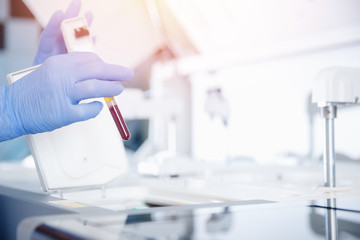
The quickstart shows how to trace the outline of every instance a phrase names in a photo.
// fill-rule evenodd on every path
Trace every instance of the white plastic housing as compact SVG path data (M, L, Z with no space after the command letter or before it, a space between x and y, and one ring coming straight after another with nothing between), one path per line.
M123 143L121 138L109 112L105 107L96 118L90 120L69 125L53 131L26 136L33 156L35 161L39 177L44 191L68 189L73 188L88 188L101 186L118 177L125 173L127 169L127 160ZM36 66L7 75L9 84L13 83L35 70L39 66ZM99 101L104 101L101 99L95 99Z
M312 102L318 104L318 106L324 106L330 104L353 104L359 102L360 94L360 68L338 67L332 67L324 69L318 73L316 77L313 85L312 94Z
M62 33L67 50L69 52L77 51L82 52L94 52L93 42L87 22L86 18L82 16L78 17L77 17L64 20L61 24L61 27ZM87 31L87 33L85 32L80 36L76 37L76 30L80 30Z

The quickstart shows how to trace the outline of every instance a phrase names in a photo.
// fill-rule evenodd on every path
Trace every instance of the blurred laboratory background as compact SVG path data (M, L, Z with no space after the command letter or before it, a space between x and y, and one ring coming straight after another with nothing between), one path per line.
M97 233L100 240L106 232L132 239L142 234L150 239L212 239L224 235L219 239L237 239L241 236L284 239L321 239L331 235L325 225L336 221L336 211L339 219L339 235L341 239L359 239L360 153L360 106L356 104L339 106L334 129L335 135L336 185L329 185L324 177L331 166L323 167L325 131L319 106L312 99L313 86L321 70L331 67L360 68L360 0L181 0L83 0L80 15L90 11L94 17L89 30L94 37L95 51L104 61L123 65L134 69L135 77L124 85L124 91L115 98L131 132L131 140L123 141L115 130L102 139L89 138L77 145L77 132L42 135L53 141L43 141L35 136L23 137L0 143L0 226L0 236L28 236L32 226L56 228L82 234ZM32 66L42 30L55 10L65 10L72 0L0 0L0 85L7 85L7 74ZM69 218L59 224L58 217L22 220L31 216L66 214ZM330 93L340 92L339 96L351 88L341 84ZM173 207L174 215L163 213L159 206ZM96 134L116 127L99 124ZM110 212L117 216L113 219L97 217ZM301 201L301 207L286 205L294 201ZM131 215L139 211L148 211L148 215ZM38 144L31 156L30 144ZM176 228L182 237L167 237L176 234ZM354 103L359 103L359 95L355 96ZM39 234L39 227L31 231ZM83 214L94 214L89 219ZM273 203L286 203L274 207Z
M356 0L339 1L335 0L263 1L236 1L232 0L218 1L191 0L184 1L126 0L116 1L106 0L95 10L90 8L99 5L96 1L84 1L82 12L94 10L94 20L91 28L96 40L97 53L106 61L123 64L134 69L137 76L130 82L125 84L126 90L119 96L120 106L132 133L132 140L124 143L131 161L175 159L189 159L212 163L249 162L262 164L301 165L322 162L322 124L317 105L311 102L311 89L315 76L321 69L333 66L358 67L360 62L360 2ZM38 6L29 0L0 0L0 80L2 85L6 85L6 74L31 66L36 52L41 31L52 13L59 6L64 9L65 3L46 4L40 0ZM360 128L355 127L360 120L360 110L357 106L340 108L336 124L336 151L338 161L359 162L360 154L359 142ZM2 161L22 160L30 153L24 136L10 141L0 143L0 157Z
M9 1L11 0L1 0L0 3L0 75L1 73L0 82L1 85L7 85L7 80L6 75L10 73L27 67L32 66L35 54L36 54L39 37L41 30L40 26L21 0ZM0 157L2 161L10 161L21 160L30 154L25 137L21 137L16 139L0 143Z

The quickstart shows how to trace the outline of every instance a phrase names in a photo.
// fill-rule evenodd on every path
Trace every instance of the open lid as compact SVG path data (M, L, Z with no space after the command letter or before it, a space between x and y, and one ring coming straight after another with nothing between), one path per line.
M127 162L124 145L109 112L104 108L97 117L87 121L75 123L50 132L31 135L27 136L28 142L37 167L37 171L44 191L77 188L86 188L99 186L103 185L125 173L127 166ZM8 79L9 83L13 83L27 74L36 69L37 66L9 74ZM104 101L101 99L95 99L99 101Z

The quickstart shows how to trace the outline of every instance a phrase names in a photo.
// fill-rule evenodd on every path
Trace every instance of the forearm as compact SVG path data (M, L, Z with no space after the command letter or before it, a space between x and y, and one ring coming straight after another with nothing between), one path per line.
M15 119L14 109L12 108L10 99L9 98L8 91L9 87L7 86L1 86L0 89L0 142L12 139L18 137L22 135L18 128L15 126L17 125Z

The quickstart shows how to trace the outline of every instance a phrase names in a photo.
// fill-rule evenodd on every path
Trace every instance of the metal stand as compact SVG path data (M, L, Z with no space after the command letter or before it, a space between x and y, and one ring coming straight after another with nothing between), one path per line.
M326 240L337 240L338 238L337 215L336 217L336 199L327 199L327 209L325 213L325 218L326 236Z
M323 161L324 167L324 186L327 187L333 188L336 186L335 171L335 158L334 135L334 120L337 114L337 106L331 105L322 108L322 114L325 120L325 132ZM326 240L334 240L338 239L337 230L336 205L336 199L327 199L327 206L328 208L326 214Z
M325 120L325 140L323 160L324 168L324 175L325 187L335 187L336 184L335 179L335 158L334 135L334 119L336 118L337 108L336 106L330 105L331 106L326 106L322 108L322 114Z

